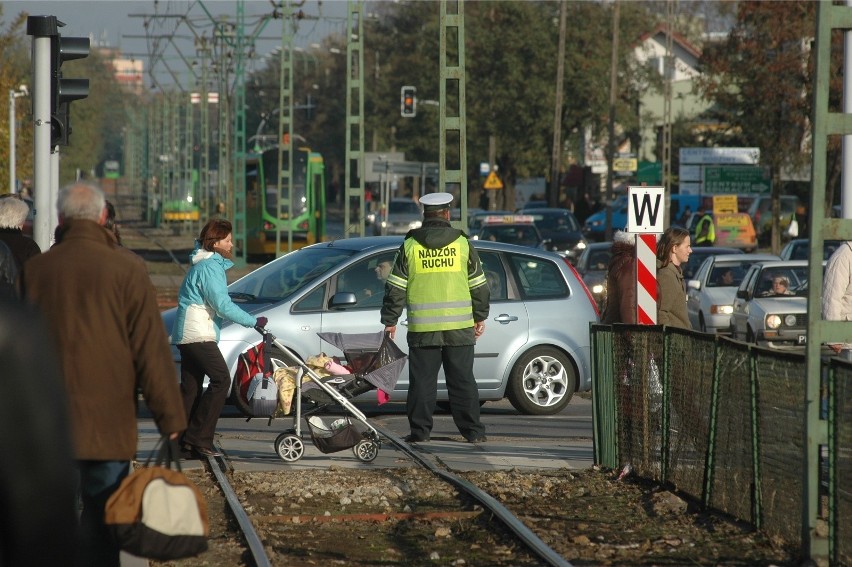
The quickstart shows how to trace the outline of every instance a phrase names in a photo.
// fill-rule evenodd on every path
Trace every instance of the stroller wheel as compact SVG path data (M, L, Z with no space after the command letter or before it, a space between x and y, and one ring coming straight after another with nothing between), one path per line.
M378 455L379 447L375 442L368 439L363 439L356 444L353 448L353 452L358 459L363 462L371 462L376 459Z
M304 454L304 445L301 438L295 434L287 433L281 433L276 439L274 443L275 451L282 460L289 462L294 462L299 460Z

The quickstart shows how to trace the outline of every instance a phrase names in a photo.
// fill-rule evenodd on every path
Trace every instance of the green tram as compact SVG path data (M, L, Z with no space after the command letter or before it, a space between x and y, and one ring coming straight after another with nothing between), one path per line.
M246 245L248 258L267 258L276 256L276 229L280 234L280 252L288 253L288 227L292 232L293 250L324 240L326 232L325 169L323 157L306 147L294 148L293 155L294 174L292 178L292 214L288 214L286 203L277 220L279 189L278 148L273 146L258 152L249 154L246 161ZM285 172L287 158L285 152Z

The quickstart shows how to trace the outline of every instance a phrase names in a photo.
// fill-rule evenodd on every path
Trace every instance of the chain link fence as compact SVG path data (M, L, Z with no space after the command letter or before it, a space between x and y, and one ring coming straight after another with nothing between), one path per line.
M807 365L803 354L775 352L708 334L657 326L615 325L591 325L596 463L615 469L630 465L638 476L669 484L709 506L748 522L767 533L793 545L802 546L802 519L807 497L805 478L807 423L806 405ZM820 509L829 526L829 547L833 563L852 566L852 364L833 358L823 364L832 385L821 411L829 420L831 442L826 448L827 462L821 465Z

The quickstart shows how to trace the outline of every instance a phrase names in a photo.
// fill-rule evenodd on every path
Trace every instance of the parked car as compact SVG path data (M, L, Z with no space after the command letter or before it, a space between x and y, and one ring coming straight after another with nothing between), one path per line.
M779 255L782 260L808 260L810 248L809 240L808 238L790 240L782 249ZM843 244L844 240L825 240L823 243L823 261L827 260L839 246Z
M588 244L579 257L576 266L577 271L581 275L586 286L591 292L601 313L606 299L606 277L611 255L612 242L597 242Z
M599 320L594 300L573 267L562 257L551 252L487 241L472 241L480 256L491 290L491 310L485 332L477 341L474 368L481 401L507 399L523 414L546 415L558 413L568 404L575 391L587 391L591 389L589 323ZM377 285L375 294L361 293L368 283L376 283L376 264L394 257L403 239L397 236L341 239L305 247L270 262L228 286L230 297L253 315L268 317L268 329L303 360L324 351L328 356L345 356L316 335L321 332L373 333L382 329L379 316L385 287ZM222 326L219 347L233 376L236 371L238 356L262 339L256 331L234 324ZM404 402L408 388L408 371L403 370L390 401ZM405 313L397 327L396 343L407 352ZM165 328L171 333L176 309L163 312ZM444 377L439 374L438 401L448 401ZM282 353L273 350L274 359L286 362ZM173 347L176 365L180 360L179 350ZM363 396L375 398L375 392Z
M377 212L376 221L373 225L375 235L405 235L410 229L419 228L422 224L422 212L420 207L413 199L407 198L392 198L388 204L387 219Z
M713 221L715 232L715 240L714 245L720 247L739 248L746 252L753 252L757 247L757 236L750 217L745 213L728 213L716 215L709 213ZM700 220L704 215L700 213L692 213L687 221L686 227L690 232L693 244L697 235L696 229Z
M687 281L687 311L692 328L703 332L714 333L728 333L730 329L730 318L737 289L741 283L749 267L757 261L781 260L778 256L770 254L723 254L707 257L695 273L694 278Z
M586 247L587 242L582 233L579 223L571 212L565 209L557 208L530 208L524 210L524 215L529 215L533 217L533 221L544 239L548 241L546 248L566 257L575 265L579 256Z
M771 348L791 350L802 350L807 343L807 293L808 261L764 261L755 263L750 267L736 293L730 318L732 338ZM777 280L787 280L787 294L780 295L773 291L773 283Z
M547 242L537 228L531 215L506 215L500 216L494 215L485 217L481 230L473 239L487 240L541 249L547 249Z
M512 212L505 210L498 210L490 211L479 209L477 209L473 212L468 212L468 235L472 237L477 235L481 229L485 220L489 216L498 216L513 215Z
M687 263L681 267L685 280L693 279L698 269L707 257L723 254L744 254L743 250L735 248L725 247L693 247Z
M767 242L771 235L772 213L772 197L764 194L754 199L748 209L748 213L751 218L760 242ZM780 195L780 203L779 221L782 232L787 229L793 217L793 215L798 205L798 198L794 195Z

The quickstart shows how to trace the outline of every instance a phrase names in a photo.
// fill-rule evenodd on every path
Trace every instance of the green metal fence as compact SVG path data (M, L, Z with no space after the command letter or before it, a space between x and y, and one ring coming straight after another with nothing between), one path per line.
M596 463L614 469L630 464L638 476L669 484L708 506L749 522L766 533L804 549L802 518L808 492L804 488L806 453L806 366L805 355L770 351L709 334L655 326L613 325L591 325ZM825 450L819 509L828 526L831 563L852 565L852 364L832 358L823 363L827 392L824 414L829 418L831 441Z

